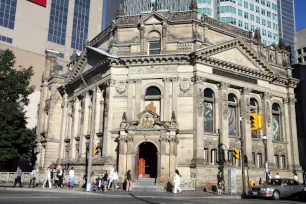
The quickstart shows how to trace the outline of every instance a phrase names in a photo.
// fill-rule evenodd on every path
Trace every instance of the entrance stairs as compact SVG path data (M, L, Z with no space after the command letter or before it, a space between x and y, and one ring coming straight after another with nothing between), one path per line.
M137 182L134 185L133 183L133 187L132 191L141 192L162 192L162 190L157 186L155 182L155 178L138 178Z

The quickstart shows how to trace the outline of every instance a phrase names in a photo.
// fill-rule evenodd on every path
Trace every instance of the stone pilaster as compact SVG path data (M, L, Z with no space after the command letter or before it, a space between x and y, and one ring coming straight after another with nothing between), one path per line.
M272 127L273 129L272 122L272 112L271 93L269 92L265 92L262 96L262 106L264 114L264 135L267 136L267 155L269 166L269 168L274 167L274 157L273 142L273 138Z
M250 166L254 165L253 164L252 149L252 141L250 125L250 120L249 116L250 112L250 95L251 89L247 88L243 88L241 96L241 104L240 104L242 120L242 131L241 129L244 139L244 146L245 152L244 152L247 158L248 164Z
M136 117L141 111L141 85L142 80L141 79L137 79L136 81L135 94L135 109L134 116L136 119Z
M80 106L80 102L78 98L76 97L72 106L72 128L71 132L70 145L71 153L70 155L71 159L76 159L76 141L75 139L78 135L79 124L80 116L79 118L80 112L79 113Z
M129 121L133 121L134 119L134 108L133 99L135 86L136 80L132 79L131 79L129 80L128 81L128 96L127 107L130 107L127 110L127 120Z
M61 129L59 149L59 153L58 158L60 162L63 158L64 160L64 147L65 143L64 140L66 139L67 127L68 109L68 95L65 93L63 97L62 106L61 104L62 110L62 114Z
M172 85L172 111L174 111L174 113L177 113L177 105L178 89L179 85L178 82L178 78L173 78Z
M219 95L217 102L219 108L220 128L220 132L221 130L220 136L221 134L220 141L227 147L229 147L229 140L228 135L229 135L228 116L228 90L229 84L224 82L221 82L219 85L219 91L218 95Z
M164 95L163 108L163 112L160 113L163 115L163 120L166 121L170 121L170 109L171 111L170 106L170 85L171 79L169 78L165 78L163 79L164 83Z
M94 111L95 117L95 122L94 127L95 125L94 132L94 139L95 143L99 142L97 140L97 135L96 135L99 131L101 120L100 121L101 117L101 104L100 104L102 96L102 93L99 87L97 87L96 90L96 94L95 109L95 113Z
M84 97L83 100L84 101L83 114L82 121L83 121L81 129L80 144L80 152L81 158L85 158L86 148L86 139L85 137L88 133L89 115L89 114L90 96L88 92L86 92Z

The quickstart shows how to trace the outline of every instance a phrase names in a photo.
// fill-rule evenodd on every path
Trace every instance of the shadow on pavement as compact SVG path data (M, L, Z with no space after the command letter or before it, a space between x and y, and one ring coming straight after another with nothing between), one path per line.
M156 202L151 202L141 198L139 198L132 193L129 193L129 195L136 199L144 202L150 204L160 204Z

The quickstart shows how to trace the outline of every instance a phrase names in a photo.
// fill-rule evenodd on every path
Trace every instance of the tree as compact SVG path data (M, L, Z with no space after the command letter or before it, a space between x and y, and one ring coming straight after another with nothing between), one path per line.
M32 131L26 127L27 122L24 109L24 105L27 105L29 101L28 96L34 91L34 87L29 85L33 72L32 67L20 69L14 69L15 57L12 51L7 50L2 54L0 56L0 161L6 162L14 160L21 161L30 159L32 150L34 145L35 138Z

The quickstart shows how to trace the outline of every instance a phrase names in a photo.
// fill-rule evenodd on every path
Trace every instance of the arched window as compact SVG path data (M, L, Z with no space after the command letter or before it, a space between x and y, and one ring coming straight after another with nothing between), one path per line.
M160 33L156 31L153 31L149 33L148 38L148 53L149 55L153 55L160 54L161 50L161 38Z
M253 98L251 98L250 101L250 110L252 113L257 112L258 114L259 110L259 106L257 100ZM259 136L259 132L256 130L251 130L251 134L252 138L258 138Z
M147 88L145 92L145 109L148 110L149 110L160 115L161 105L161 92L159 88L155 86L151 86Z
M237 134L237 123L238 125L237 118L238 102L236 96L233 94L229 94L228 97L228 119L229 131L229 135L236 136Z
M281 110L279 104L275 103L272 106L272 115L273 131L273 140L276 141L280 141L281 139Z
M208 88L207 87L204 91L204 132L210 132L210 133L214 132L214 94L212 90Z

